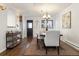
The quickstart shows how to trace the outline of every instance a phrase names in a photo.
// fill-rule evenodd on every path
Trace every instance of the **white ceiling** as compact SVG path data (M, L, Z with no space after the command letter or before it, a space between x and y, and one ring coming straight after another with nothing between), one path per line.
M20 10L20 12L21 12L27 16L40 16L44 13L47 12L52 16L57 14L66 8L70 5L72 4L68 3L7 3L9 4L5 4L10 8L12 8Z

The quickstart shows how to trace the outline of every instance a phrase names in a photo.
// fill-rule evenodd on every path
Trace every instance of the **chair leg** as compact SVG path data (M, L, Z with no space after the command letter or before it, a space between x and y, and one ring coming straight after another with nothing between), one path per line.
M59 56L59 47L57 47L57 52Z
M46 54L47 56L47 48L48 47L44 46Z
M39 39L37 39L37 49L41 48L40 47L39 43Z
M44 47L46 51L46 56L47 54L47 46L46 48L45 44L43 39L43 47Z
M47 46L46 48L46 56L47 54Z

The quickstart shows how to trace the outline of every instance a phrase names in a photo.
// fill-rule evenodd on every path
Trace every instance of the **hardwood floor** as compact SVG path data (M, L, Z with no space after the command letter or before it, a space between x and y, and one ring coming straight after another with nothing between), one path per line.
M28 38L26 39L24 39L22 43L14 48L12 49L8 49L0 54L2 56L57 56L58 55L57 50L56 48L50 48L49 47L48 52L46 55L46 51L44 47L43 49L42 47L41 41L40 43L41 45L39 46L40 48L37 47L37 40L36 39ZM60 56L75 56L75 55L79 56L79 51L76 50L65 43L64 42L60 42L60 46L59 53Z

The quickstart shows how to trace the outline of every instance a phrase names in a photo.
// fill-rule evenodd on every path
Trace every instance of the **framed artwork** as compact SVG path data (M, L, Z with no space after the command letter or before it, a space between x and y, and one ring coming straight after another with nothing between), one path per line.
M71 28L71 11L70 11L66 13L62 16L62 28Z

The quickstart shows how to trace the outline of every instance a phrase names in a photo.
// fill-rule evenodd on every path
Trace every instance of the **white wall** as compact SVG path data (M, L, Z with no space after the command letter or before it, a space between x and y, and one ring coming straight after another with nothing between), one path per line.
M27 29L26 23L26 19L24 14L22 20L23 18L23 26L22 37L23 38L27 37L27 33L25 32L27 32L26 27Z
M58 14L58 17L56 17L56 20L59 20L57 21L59 23L61 32L63 34L63 39L62 40L66 42L66 41L69 42L72 45L72 44L76 46L79 47L79 4L73 4L61 12L60 14ZM68 11L71 11L71 29L64 29L62 28L62 15L68 12ZM59 21L60 20L60 21ZM59 27L59 26L58 27Z
M7 9L9 10L7 10L7 31L12 31L10 30L15 31L16 29L16 12L12 10ZM12 28L8 27L9 26L14 27Z
M14 26L15 28L16 24L16 15L14 11L10 10L8 10L7 15L7 26Z
M7 23L7 13L5 12L0 12L0 53L6 49L6 35Z
M10 26L14 28L7 27L8 32L9 31L13 30L11 31L20 31L21 29L20 30L20 25L19 18L20 20L19 15L20 17L19 13L16 12L16 10L10 9L8 9L7 12L7 26ZM18 28L17 26L18 24Z
M59 17L59 14L58 14L54 16L53 15L54 22L53 20L54 26L55 31L56 30L60 30L61 25Z

